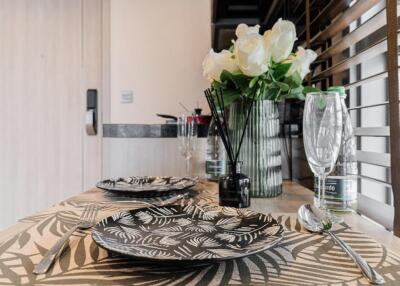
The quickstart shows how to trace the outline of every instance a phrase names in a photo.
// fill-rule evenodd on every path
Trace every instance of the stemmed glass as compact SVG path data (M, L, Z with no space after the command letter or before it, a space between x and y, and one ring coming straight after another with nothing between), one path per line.
M318 200L316 204L324 213L327 218L334 222L340 222L342 219L329 213L326 207L325 196L325 180L327 175L332 172L337 159L340 147L342 134L342 116L340 98L338 93L334 92L313 92L307 94L305 104L303 119L303 140L308 163L314 175L318 177Z
M184 116L179 117L177 126L178 128L178 138L179 150L181 154L185 157L186 161L186 176L190 176L190 160L194 154L195 149L196 151L197 135L197 123L194 116L182 115Z

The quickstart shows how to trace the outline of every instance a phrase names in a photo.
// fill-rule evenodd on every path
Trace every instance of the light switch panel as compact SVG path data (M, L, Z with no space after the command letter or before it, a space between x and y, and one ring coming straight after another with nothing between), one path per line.
M123 103L128 104L133 103L133 91L131 90L124 90L126 91L121 91L121 103Z

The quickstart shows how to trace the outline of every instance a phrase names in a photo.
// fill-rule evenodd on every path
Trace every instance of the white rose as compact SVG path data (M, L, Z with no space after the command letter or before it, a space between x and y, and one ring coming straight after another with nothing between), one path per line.
M290 21L279 19L274 25L271 30L266 31L264 34L265 43L266 47L269 51L274 62L281 62L287 59L293 49L294 42L296 41L296 32L294 24Z
M237 37L238 38L239 38L246 35L251 34L259 34L259 32L260 26L258 25L252 26L254 27L250 27L247 25L242 23L237 26L235 33Z
M269 54L265 48L264 41L262 36L256 33L249 33L251 34L243 35L238 38L234 45L234 51L237 62L240 69L245 75L250 76L256 76L260 75L264 73L268 70Z
M285 62L291 63L291 66L289 70L286 74L285 76L288 77L292 75L293 73L298 72L301 78L303 79L308 72L310 71L309 68L311 63L317 58L317 54L312 50L308 49L305 49L301 47L298 47L298 51L294 54L296 55L291 55L287 61Z
M215 53L213 49L211 49L204 59L202 64L203 68L203 74L211 81L220 81L220 76L223 70L226 70L230 72L234 72L239 70L233 54L227 50L223 50L219 53Z

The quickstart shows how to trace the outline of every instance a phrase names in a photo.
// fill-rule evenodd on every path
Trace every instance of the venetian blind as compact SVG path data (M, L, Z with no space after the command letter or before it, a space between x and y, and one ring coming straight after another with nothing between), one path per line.
M398 173L400 173L399 134L397 46L397 0L361 0L355 1L333 0L316 12L314 6L316 1L305 0L306 11L304 32L306 36L302 45L317 50L318 56L308 81L323 89L332 85L345 85L347 92L347 103L355 132L357 144L359 208L359 212L389 229L393 229L398 236L400 231L399 197L396 192L399 188Z

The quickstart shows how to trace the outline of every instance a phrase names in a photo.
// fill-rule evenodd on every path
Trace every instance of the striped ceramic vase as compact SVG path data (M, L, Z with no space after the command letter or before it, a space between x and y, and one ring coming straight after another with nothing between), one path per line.
M253 197L274 197L280 195L282 190L281 153L281 141L279 135L279 114L277 105L274 101L266 100L255 101L250 115L239 158L243 163L242 172L250 178L250 195ZM238 102L231 105L229 115L229 126L232 136L233 145L237 146L239 143L245 120L245 106L242 102Z

